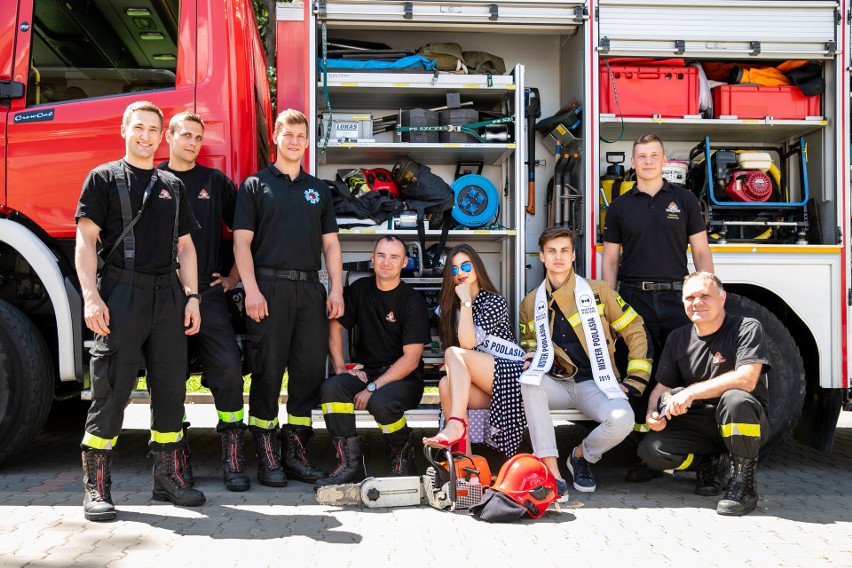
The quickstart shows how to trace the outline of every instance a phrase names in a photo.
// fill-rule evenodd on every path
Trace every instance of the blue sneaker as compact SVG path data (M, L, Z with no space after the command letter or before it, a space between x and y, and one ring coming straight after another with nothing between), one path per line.
M565 480L561 479L556 480L558 500L556 501L559 503L566 503L570 500L568 493L568 484Z
M594 492L596 489L596 482L589 463L582 457L576 458L573 449L567 463L567 467L573 478L573 486L578 491L586 493Z

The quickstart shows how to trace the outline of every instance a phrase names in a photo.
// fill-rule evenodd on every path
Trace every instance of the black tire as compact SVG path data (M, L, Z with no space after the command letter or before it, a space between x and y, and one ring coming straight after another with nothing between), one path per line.
M768 376L768 417L770 425L770 438L761 449L760 456L761 462L783 445L784 441L791 435L801 415L805 391L805 377L803 361L798 347L785 325L772 313L761 305L747 298L734 294L728 294L725 307L727 313L753 318L762 324L772 366Z
M35 326L21 311L4 301L0 300L0 465L7 463L21 450L31 442L41 430L50 409L53 396L54 376L50 354L41 335Z

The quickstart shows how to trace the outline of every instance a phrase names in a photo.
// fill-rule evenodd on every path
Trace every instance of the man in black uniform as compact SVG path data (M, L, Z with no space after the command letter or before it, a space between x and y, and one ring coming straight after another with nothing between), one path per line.
M203 493L191 487L182 476L180 458L185 443L182 424L186 369L186 336L197 333L201 322L197 289L196 256L190 232L197 226L182 183L176 177L154 168L154 155L162 138L163 114L154 104L142 101L129 105L124 114L120 132L127 146L124 159L104 164L91 171L84 183L75 218L77 222L75 260L84 302L84 316L87 327L95 333L90 366L92 400L82 441L84 478L84 513L88 520L103 521L115 518L110 473L113 450L122 426L124 411L140 369L145 364L151 396L152 425L150 446L154 457L154 500L169 500L181 506L200 506L206 501ZM97 242L103 246L100 255L104 267L99 277Z
M246 293L247 334L245 347L252 373L249 426L255 439L258 456L258 479L263 485L286 486L287 476L310 483L327 476L326 472L311 464L305 453L305 447L312 434L311 411L318 405L320 388L324 379L328 330L327 318L333 319L343 315L342 261L332 197L326 183L302 171L301 162L308 144L308 123L302 112L289 109L281 113L275 122L274 141L278 147L276 163L243 181L237 195L234 242L235 259ZM285 368L288 372L287 426L283 430L284 462L282 466L275 435L278 428L278 401ZM328 296L318 274L323 253L330 284Z
M714 272L714 266L699 202L691 192L664 179L662 173L666 158L662 141L655 135L644 135L634 142L631 165L636 175L635 187L613 200L607 212L603 238L602 277L643 319L653 347L648 356L658 357L670 332L689 323L683 312L680 293L683 279L689 272L685 253L689 245L696 270ZM627 481L647 481L654 473L641 465L628 471ZM642 397L632 401L638 422L648 401ZM635 428L640 431L647 431L645 424L637 424ZM652 385L656 371L656 365L651 376ZM623 246L623 253L619 264L620 250Z
M730 456L730 484L724 498L718 503L717 514L743 516L755 508L758 499L755 475L760 446L769 436L766 409L768 389L767 373L770 367L761 324L754 319L726 314L724 310L725 294L721 281L713 273L697 272L686 277L683 287L683 302L686 313L694 324L672 331L658 364L657 385L651 393L645 421L651 429L639 446L639 455L649 467L659 470L697 470L696 494L707 496L716 495L722 491L719 475L719 452L728 452Z
M203 144L204 124L200 116L189 112L182 112L171 118L166 136L170 149L170 159L159 167L171 173L183 182L195 217L201 225L191 233L198 257L199 291L202 297L200 309L204 324L197 335L190 339L190 345L199 356L203 369L203 383L211 389L219 418L217 429L221 436L223 477L227 490L243 491L250 489L250 481L244 470L243 434L246 427L243 421L243 383L240 354L225 295L239 283L239 275L235 264L227 276L222 274L222 222L232 228L236 195L236 187L222 171L197 164L196 160ZM192 479L189 453L184 452L184 475L188 480Z
M386 236L376 243L372 255L375 277L359 279L345 289L346 314L330 322L329 339L329 352L336 374L324 382L321 395L323 413L340 464L329 477L317 481L316 486L333 485L363 480L366 475L363 457L363 439L357 436L354 411L366 409L374 417L391 449L389 474L397 476L416 475L413 432L406 422L404 412L418 405L423 393L422 371L423 363L421 358L424 347L431 339L426 305L422 295L400 279L401 270L407 263L405 244L394 236ZM360 364L347 371L341 334L343 329L351 330L358 327L356 353Z

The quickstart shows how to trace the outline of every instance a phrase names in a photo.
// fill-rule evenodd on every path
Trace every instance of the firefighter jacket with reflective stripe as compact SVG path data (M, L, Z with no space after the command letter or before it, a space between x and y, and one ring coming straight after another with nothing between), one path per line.
M603 281L587 280L595 296L595 300L604 330L611 361L614 361L615 346L614 341L616 334L624 339L628 347L628 374L636 376L646 382L649 381L652 361L647 357L648 345L642 317ZM553 293L549 280L546 284L548 296L550 330L552 335L554 319L553 304L555 303L569 322L584 350L588 355L588 348L574 297L575 275L573 271L565 284ZM523 300L520 309L520 330L521 346L528 352L535 351L537 343L534 324L534 310L536 290L532 290ZM554 343L555 358L565 370L568 377L572 377L577 373L577 368L562 348ZM613 364L614 371L618 377L619 372Z

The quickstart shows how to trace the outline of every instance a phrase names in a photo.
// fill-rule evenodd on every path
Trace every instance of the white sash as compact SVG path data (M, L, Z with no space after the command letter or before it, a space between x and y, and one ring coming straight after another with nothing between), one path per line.
M537 289L534 307L534 325L537 341L537 347L530 366L520 377L519 382L534 385L540 385L542 376L549 371L553 363L554 355L549 329L549 314L545 279Z
M513 343L493 335L487 335L485 339L476 347L479 351L491 354L493 357L517 361L522 361L525 354L524 350L517 345Z
M615 377L606 343L606 338L598 312L592 289L582 277L576 275L574 295L585 337L592 370L596 386L610 399L617 398L627 398Z

